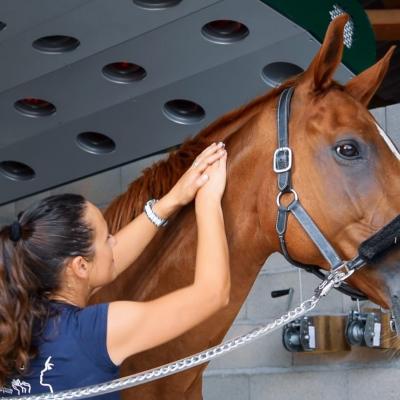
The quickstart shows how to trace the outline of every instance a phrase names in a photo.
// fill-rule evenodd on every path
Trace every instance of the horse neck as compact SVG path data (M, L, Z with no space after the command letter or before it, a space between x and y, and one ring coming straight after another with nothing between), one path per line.
M276 140L275 119L274 107L272 101L262 107L259 112L245 122L236 132L224 140L228 153L227 178L226 186L222 202L225 228L230 255L230 262L234 296L241 302L250 289L259 271L271 253L278 248L275 230L275 195L276 179L272 170L272 156ZM172 249L175 253L180 254L183 260L176 259L172 262L184 265L189 253L195 258L196 238L196 225L192 206L185 210L177 221L177 225L161 238L161 247Z
M272 104L268 104L239 127L233 134L226 138L219 137L215 139L225 141L228 152L227 183L222 202L225 226L229 249L233 285L238 303L243 300L268 256L277 249L276 236L274 229L276 206L272 188L276 187L275 177L272 171L272 156L275 144L275 119ZM108 289L105 297L133 293L136 300L143 300L161 295L166 288L169 292L175 284L166 282L171 280L169 273L171 266L179 265L186 270L194 266L197 239L195 218L193 204L189 204L177 215L166 230L160 231L141 256L114 285L117 287Z
M277 99L270 99L259 112L233 135L227 140L228 159L227 184L223 199L223 207L226 231L231 255L231 263L233 268L244 269L243 273L254 279L270 254L278 250L278 239L275 230L276 213L277 211L275 199L277 191L276 186L276 176L272 169L272 161L273 153L276 147L276 125L274 104Z

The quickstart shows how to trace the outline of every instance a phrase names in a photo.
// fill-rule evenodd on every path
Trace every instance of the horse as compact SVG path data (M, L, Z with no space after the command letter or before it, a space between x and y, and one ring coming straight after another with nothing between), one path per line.
M400 154L368 111L367 105L381 83L388 68L393 48L379 61L343 85L334 80L333 75L341 61L343 50L343 30L349 16L343 15L335 18L329 25L322 45L307 69L278 87L221 117L185 142L166 158L145 169L140 177L131 183L126 191L111 202L103 213L111 232L115 233L140 214L148 198L159 198L166 194L204 148L213 142L224 141L228 152L227 181L222 203L231 262L231 293L229 305L183 335L167 343L128 358L121 364L121 376L129 375L179 359L220 343L237 315L263 265L270 254L281 251L275 227L277 210L276 199L278 192L276 175L272 167L277 141L276 115L279 96L289 87L294 88L289 123L289 143L293 150L292 183L304 207L342 259L348 260L355 256L360 244L399 214L400 206L396 196L400 193ZM147 301L192 283L194 279L196 232L194 207L192 202L175 214L167 227L160 230L138 259L112 283L100 289L90 300L91 304L121 300ZM202 375L206 364L190 370L123 391L122 398L131 400L202 399ZM385 266L381 263L359 270L347 279L350 285L360 290L371 300L385 308L392 307L393 291L400 291L400 277L393 266L400 267L398 254L390 272L384 273ZM287 223L286 244L291 257L300 263L316 265L329 271L329 265L294 217L289 215ZM281 202L290 200L284 194Z

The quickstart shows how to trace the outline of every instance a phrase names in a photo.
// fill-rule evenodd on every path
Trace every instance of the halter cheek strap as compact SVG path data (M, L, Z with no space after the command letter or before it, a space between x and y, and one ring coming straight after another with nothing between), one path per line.
M300 202L297 194L292 187L291 178L291 172L293 161L293 152L289 146L288 135L288 128L290 112L290 102L295 88L291 87L282 92L279 99L277 113L277 120L278 148L274 151L273 169L277 175L279 192L277 198L278 211L277 215L276 226L282 252L286 259L292 264L316 275L323 280L326 277L319 266L307 265L301 263L293 260L290 256L288 252L285 240L285 236L287 225L288 214L292 213L327 261L333 270L343 267L349 270L362 267L365 263L359 256L348 262L344 262L336 252L303 207ZM337 289L346 294L362 300L367 299L364 294L343 282ZM292 193L293 199L291 203L287 206L282 205L280 201L281 196L286 193Z

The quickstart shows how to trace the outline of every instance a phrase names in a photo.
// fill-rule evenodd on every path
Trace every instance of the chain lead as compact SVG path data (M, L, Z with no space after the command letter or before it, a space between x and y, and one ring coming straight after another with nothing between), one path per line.
M326 296L333 287L338 285L354 272L352 271L344 272L339 268L334 271L315 289L315 293L311 298L304 301L299 306L283 315L279 318L272 322L261 326L243 335L231 339L223 343L188 357L159 367L125 377L100 384L56 393L51 393L28 396L1 397L0 400L52 400L79 399L88 398L100 394L104 394L136 386L162 378L194 367L210 361L225 354L249 343L256 339L264 336L311 311L315 307L322 297Z

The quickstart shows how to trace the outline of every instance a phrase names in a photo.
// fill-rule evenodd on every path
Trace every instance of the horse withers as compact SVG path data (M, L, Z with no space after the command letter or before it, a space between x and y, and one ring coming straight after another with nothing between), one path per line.
M201 150L214 141L224 141L228 150L227 185L222 201L231 262L231 301L227 307L185 334L161 346L130 357L122 363L121 374L127 375L164 364L200 351L221 342L244 302L259 272L269 255L281 249L276 229L277 197L278 193L276 173L272 169L274 152L278 145L276 116L279 97L286 88L293 87L289 126L289 145L293 152L291 180L304 208L341 258L346 261L354 257L360 244L400 214L400 154L366 108L386 73L393 48L378 62L342 86L334 80L333 76L341 60L343 49L343 30L348 17L344 15L334 19L329 26L322 46L305 72L246 105L220 118L163 160L145 170L140 178L130 184L128 190L113 201L104 213L111 232L115 233L142 211L145 202L152 197L159 198L168 192ZM194 209L191 203L173 217L166 229L160 231L137 261L112 283L98 291L91 299L92 303L126 300L146 301L192 283L194 278L196 239L196 227ZM382 258L353 274L347 281L382 307L392 308L394 296L400 294L400 260L396 252L389 264ZM201 399L204 365L176 375L123 391L123 398L131 400L170 399ZM285 238L288 253L296 261L329 269L329 264L295 218L289 214ZM288 201L283 194L281 202Z

